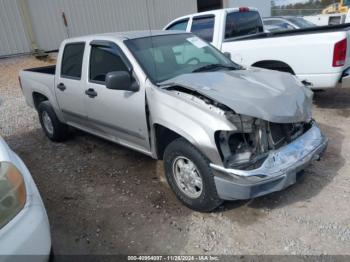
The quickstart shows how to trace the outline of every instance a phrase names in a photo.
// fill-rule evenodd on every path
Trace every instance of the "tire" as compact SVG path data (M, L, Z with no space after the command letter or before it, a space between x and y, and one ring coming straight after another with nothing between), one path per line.
M56 114L53 109L49 102L50 101L44 101L39 104L38 109L38 113L41 126L46 136L51 140L55 142L60 142L66 140L68 136L68 126L59 121ZM51 123L52 124L45 124L45 119L48 118ZM51 127L49 129L48 125Z
M54 262L55 260L55 256L53 247L51 246L49 257L49 261L47 262Z
M171 188L177 197L184 205L193 210L203 212L209 212L221 205L223 201L218 196L215 185L213 172L209 165L209 160L191 144L182 138L178 138L168 145L164 153L164 167L167 180ZM193 166L192 162L196 171L194 173L192 182L200 177L202 182L201 190L195 186L196 191L190 192L184 192L187 190L180 186L182 179L178 179L179 175L176 174L181 172L181 167L179 170L178 166ZM185 184L189 185L191 182Z

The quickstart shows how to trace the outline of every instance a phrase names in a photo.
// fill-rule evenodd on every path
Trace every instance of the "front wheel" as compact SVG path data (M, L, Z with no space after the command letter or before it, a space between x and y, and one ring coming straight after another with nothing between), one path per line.
M210 168L208 159L204 156L191 144L182 138L180 138L173 141L166 149L164 155L164 167L167 180L171 188L174 192L179 200L188 207L196 211L209 212L218 207L223 201L218 197L214 180L214 176L211 168Z

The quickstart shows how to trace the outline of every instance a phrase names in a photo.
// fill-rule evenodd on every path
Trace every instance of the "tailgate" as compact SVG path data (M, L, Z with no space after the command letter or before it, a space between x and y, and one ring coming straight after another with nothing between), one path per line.
M347 50L346 54L345 65L343 66L343 70L342 77L340 81L341 87L345 87L349 88L350 86L350 30L347 30L346 32L347 46Z
M346 35L347 43L347 47L346 58L345 62L344 69L346 69L350 67L350 29L349 29L345 31Z

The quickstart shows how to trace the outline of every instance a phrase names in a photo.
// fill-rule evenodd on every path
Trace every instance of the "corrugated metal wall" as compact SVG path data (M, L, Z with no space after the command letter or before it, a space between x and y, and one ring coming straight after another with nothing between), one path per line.
M6 56L10 55L30 52L30 47L23 25L19 10L20 10L18 4L16 0L0 0L0 56Z
M33 30L40 49L49 50L57 49L61 41L69 36L78 36L97 33L148 29L150 24L152 29L160 29L174 18L197 11L197 5L196 0L54 0L29 0L28 3L33 26ZM65 12L69 27L68 33L63 23L62 12Z

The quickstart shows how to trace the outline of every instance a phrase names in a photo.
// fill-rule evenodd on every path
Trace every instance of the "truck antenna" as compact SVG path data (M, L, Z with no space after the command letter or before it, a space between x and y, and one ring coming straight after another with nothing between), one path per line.
M150 38L152 50L151 56L152 54L154 58L155 57L155 53L153 39L152 31L151 26L150 13L150 9L148 3L148 1L152 1L153 10L155 9L154 6L154 0L144 0L146 1L147 13L147 18L148 26L150 34ZM157 73L157 67L155 62L153 62L154 69L155 75L156 73L156 77L158 80Z

